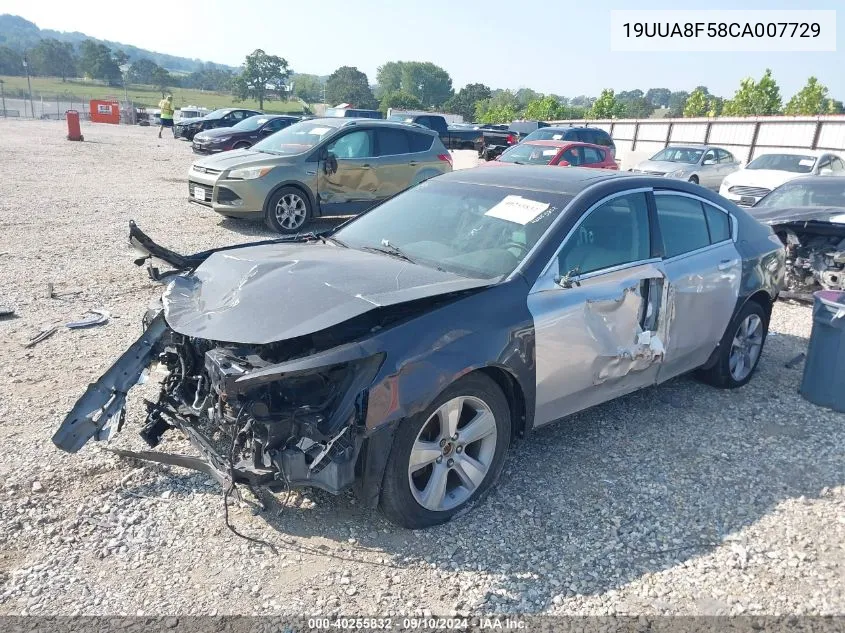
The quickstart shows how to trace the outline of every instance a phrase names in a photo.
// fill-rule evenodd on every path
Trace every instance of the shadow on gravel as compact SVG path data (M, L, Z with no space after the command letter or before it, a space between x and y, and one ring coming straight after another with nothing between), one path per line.
M456 608L482 607L503 612L536 612L548 607L554 595L599 594L710 552L728 537L753 524L790 498L819 496L823 489L845 484L842 448L845 444L845 416L808 404L797 393L803 365L788 369L785 364L806 349L807 339L778 334L769 339L756 377L741 390L717 390L686 377L624 397L539 429L513 447L498 487L483 502L448 524L416 533L388 524L377 512L361 508L351 494L336 497L317 491L306 491L314 506L261 513L270 526L284 536L324 538L335 542L325 551L356 559L355 547L378 550L398 565L422 561L443 570L489 574L484 605L456 604Z

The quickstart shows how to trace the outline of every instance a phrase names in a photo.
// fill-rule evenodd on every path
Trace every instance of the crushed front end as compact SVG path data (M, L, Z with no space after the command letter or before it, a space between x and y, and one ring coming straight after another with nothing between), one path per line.
M157 401L145 401L146 417L139 434L151 448L157 447L166 431L179 430L200 453L201 458L155 452L115 451L136 458L188 467L207 472L223 484L239 483L276 490L289 487L314 486L336 494L355 483L356 463L364 439L363 424L367 403L367 391L384 358L353 343L317 353L303 341L288 341L263 345L222 343L181 335L169 327L160 309L147 314L145 332L103 376L86 391L52 438L60 449L76 453L89 439L106 440L123 426L127 392L158 362L166 371Z

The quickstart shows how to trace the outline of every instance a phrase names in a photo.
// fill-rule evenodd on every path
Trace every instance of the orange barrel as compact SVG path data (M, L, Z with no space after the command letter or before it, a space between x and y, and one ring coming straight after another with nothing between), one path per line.
M79 114L77 110L66 110L66 116L68 131L67 140L80 141L84 140L81 132Z

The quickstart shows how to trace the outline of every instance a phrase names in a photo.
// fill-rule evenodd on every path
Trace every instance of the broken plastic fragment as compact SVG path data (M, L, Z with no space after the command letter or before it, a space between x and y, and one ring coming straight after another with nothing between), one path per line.
M71 329L76 329L89 327L106 323L110 317L109 311L95 309L88 312L92 316L76 321L67 323L66 326Z

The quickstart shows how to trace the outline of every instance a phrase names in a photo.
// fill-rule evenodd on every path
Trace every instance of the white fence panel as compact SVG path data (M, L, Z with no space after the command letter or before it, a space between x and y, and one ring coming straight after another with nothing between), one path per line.
M640 124L639 133L637 137L639 146L640 141L659 141L665 144L669 129L669 124L661 122L659 123L644 122Z
M703 144L705 140L707 125L706 123L677 123L673 125L670 142L675 143Z
M819 136L818 143L819 148L838 150L842 151L845 150L845 120L841 121L825 121L822 126Z
M754 133L755 123L724 122L714 121L711 127L711 131L708 141L711 144L720 145L725 144L750 146L753 138Z
M760 126L756 144L763 146L802 147L811 147L816 128L816 122L762 122Z

